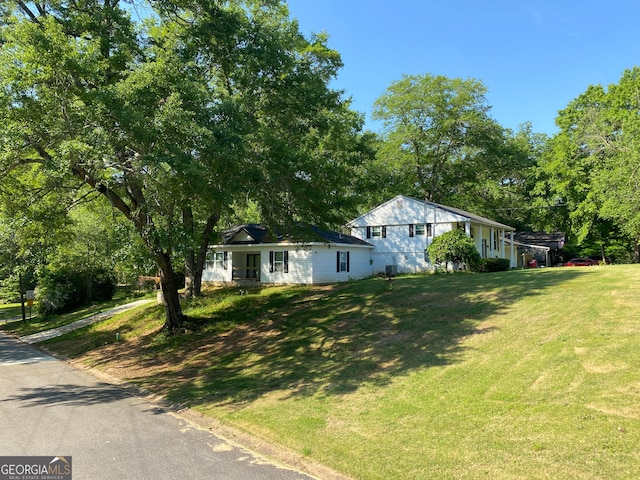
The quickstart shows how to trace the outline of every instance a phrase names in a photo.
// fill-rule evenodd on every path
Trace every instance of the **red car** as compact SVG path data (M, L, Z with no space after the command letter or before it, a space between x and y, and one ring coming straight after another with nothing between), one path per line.
M589 258L575 258L563 264L566 266L591 266L598 265L598 262Z

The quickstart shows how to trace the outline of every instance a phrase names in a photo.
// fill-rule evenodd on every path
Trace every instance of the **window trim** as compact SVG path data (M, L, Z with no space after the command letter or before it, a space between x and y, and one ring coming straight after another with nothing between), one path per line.
M379 226L381 225L377 225L375 226L367 226L367 238L386 238L387 236L387 228L385 225Z
M207 264L207 268L213 270L221 269L226 270L228 269L228 251L213 251L208 255Z
M350 251L337 251L336 260L336 273L342 273L344 272L349 273L350 271Z
M289 252L286 250L279 250L277 251L269 251L269 273L289 273ZM282 254L282 260L276 259L277 254ZM280 265L282 265L282 269L277 268Z

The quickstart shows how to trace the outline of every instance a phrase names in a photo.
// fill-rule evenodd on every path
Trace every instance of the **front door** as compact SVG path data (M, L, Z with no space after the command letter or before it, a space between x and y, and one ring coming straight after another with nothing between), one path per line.
M247 259L246 266L247 264L246 273L246 279L259 280L260 276L259 277L260 265L260 254L247 254Z

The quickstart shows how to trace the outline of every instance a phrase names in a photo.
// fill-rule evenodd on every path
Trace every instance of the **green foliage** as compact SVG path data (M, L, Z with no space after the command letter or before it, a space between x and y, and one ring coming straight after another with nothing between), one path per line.
M537 226L532 228L538 216L537 206L532 204L532 189L534 185L531 179L535 171L535 167L546 142L546 136L534 133L530 124L522 124L518 131L505 130L501 133L497 133L490 144L482 151L478 152L476 160L470 165L459 184L453 184L444 203L472 212L511 226L520 231L538 230Z
M471 79L466 80L428 75L405 76L400 80L392 83L385 93L375 102L373 116L384 123L384 137L378 153L378 167L389 174L393 182L407 194L413 194L431 201L442 202L449 190L459 184L465 170L474 163L478 153L491 145L495 136L500 134L500 128L488 116L489 107L485 98L486 88L481 82Z
M41 277L36 291L40 313L49 314L69 311L83 304L84 300L82 291L86 291L86 286L84 277L79 271L64 270L60 270L55 272L49 272Z
M510 268L510 259L494 258L482 258L479 262L475 268L476 271L481 272L493 272L508 271Z
M361 141L362 115L351 110L348 100L329 86L342 65L339 54L327 47L327 35L305 38L281 1L147 3L158 14L138 24L121 1L7 3L1 25L0 76L0 174L24 179L30 188L29 175L40 177L44 193L59 194L59 208L64 212L79 199L72 194L101 195L129 221L160 270L167 301L167 328L177 327L183 319L173 278L175 255L191 261L197 248L202 259L215 222L248 196L258 205L262 220L275 224L292 224L302 219L316 224L339 224L357 199L349 187L355 168L368 154ZM91 231L85 231L86 247L92 245Z
M640 121L637 112L640 107L640 98L637 93L640 88L640 68L635 68L624 72L619 82L608 87L591 86L562 110L556 122L560 128L560 132L554 136L541 162L538 192L550 200L552 206L566 208L567 222L578 243L582 244L592 242L606 244L616 239L626 238L636 245L636 262L640 253L640 196L636 178L640 162Z
M528 231L532 215L528 208L532 183L528 181L546 137L533 133L530 124L523 124L516 133L503 128L489 116L490 107L486 99L486 87L478 80L453 78L425 74L406 76L393 83L375 103L374 117L384 122L383 136L378 141L377 156L373 165L368 167L363 175L368 179L371 199L367 206L372 207L397 194L404 194L458 207Z
M68 312L93 300L98 301L111 300L115 292L115 280L112 274L105 270L85 271L64 267L59 269L48 271L40 277L36 291L38 306L40 313L49 314Z
M116 283L115 278L112 272L104 269L98 269L90 273L90 281L92 282L91 291L91 297L89 300L98 302L101 301L111 300L115 294L116 288Z
M479 253L476 248L473 240L461 229L455 229L436 237L427 249L428 256L433 264L442 266L446 270L449 263L458 264L463 264L471 270L475 270L479 265L481 258Z

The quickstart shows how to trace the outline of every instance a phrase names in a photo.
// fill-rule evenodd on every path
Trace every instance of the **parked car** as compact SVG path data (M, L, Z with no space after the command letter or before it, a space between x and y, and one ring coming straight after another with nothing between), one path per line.
M589 258L583 257L581 258L575 258L565 263L564 265L569 267L574 266L591 266L598 265L598 261L593 260Z

